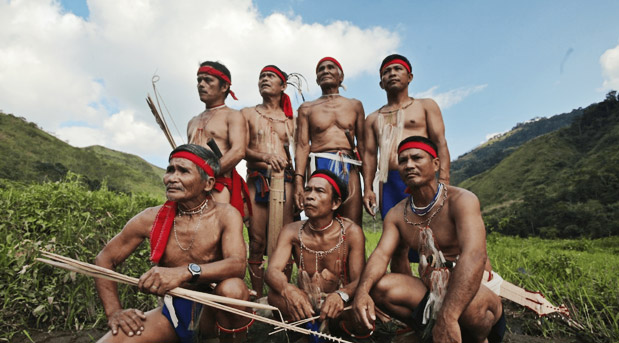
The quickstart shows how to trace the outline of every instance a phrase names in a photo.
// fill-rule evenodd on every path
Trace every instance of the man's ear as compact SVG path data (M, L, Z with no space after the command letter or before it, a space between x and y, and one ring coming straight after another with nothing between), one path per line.
M220 80L221 85L220 89L221 88L224 93L230 90L230 84L226 82Z
M435 173L439 171L440 169L440 161L439 157L437 157L432 160L434 161L432 161Z
M342 202L341 198L338 197L336 200L332 201L332 208L331 206L332 211L336 211L342 204Z
M385 89L384 88L382 81L383 80L379 81L379 85L381 89Z
M408 80L409 83L412 82L412 81L414 77L413 73L409 73L409 82Z
M208 193L212 191L214 187L215 183L215 178L213 177L208 177L205 184L204 191L206 191Z

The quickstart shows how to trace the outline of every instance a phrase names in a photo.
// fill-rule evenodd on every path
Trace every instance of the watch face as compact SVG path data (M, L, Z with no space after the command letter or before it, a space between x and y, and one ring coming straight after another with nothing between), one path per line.
M197 273L201 272L201 267L199 265L192 263L189 266L190 270L193 272Z

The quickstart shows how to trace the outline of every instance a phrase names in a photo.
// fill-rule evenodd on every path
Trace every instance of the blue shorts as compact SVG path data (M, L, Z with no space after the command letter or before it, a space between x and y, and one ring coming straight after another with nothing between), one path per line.
M349 174L352 166L348 163L321 157L315 157L316 170L320 169L324 169L328 170L332 172L340 178L347 186L349 182ZM329 154L337 155L338 153L325 152ZM349 155L343 155L346 157L351 158Z
M162 313L170 322L176 333L181 343L190 343L194 342L194 332L190 326L192 322L198 321L202 305L186 299L175 297L173 297L173 305L178 321L177 327L175 327L169 310L166 305L163 306Z
M269 201L270 187L269 189L270 178L267 169L248 169L248 176L247 181L249 182L253 177L256 190L254 201L257 203L268 203ZM291 183L293 180L293 174L291 170L286 169L284 173L284 182ZM284 188L284 201L286 200L286 196L285 187Z

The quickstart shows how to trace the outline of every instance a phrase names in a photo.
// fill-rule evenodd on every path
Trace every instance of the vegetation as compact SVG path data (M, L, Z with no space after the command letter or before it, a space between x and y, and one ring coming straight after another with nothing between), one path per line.
M494 167L459 184L477 194L482 204L487 227L491 231L520 236L565 237L605 237L619 234L619 101L612 91L605 101L589 106L570 126L528 141Z
M160 168L153 166L137 156L123 153L99 146L93 146L85 148L75 148L38 128L36 124L28 122L24 119L0 112L0 150L2 154L0 161L0 179L5 179L26 182L57 181L63 179L69 170L83 176L82 180L92 189L98 189L104 181L108 189L126 193L135 192L144 192L158 197L163 196L161 185L164 171Z
M0 274L2 309L0 320L0 340L12 341L16 334L26 334L32 330L83 330L92 328L105 329L106 320L91 278L34 262L38 249L44 249L84 261L91 261L104 244L120 230L126 221L144 208L158 204L162 200L140 195L117 194L106 189L105 185L93 191L78 177L70 173L65 181L30 185L26 186L6 181L0 183L0 207L7 210L6 215L0 216L0 235L7 238L0 244ZM525 239L492 234L488 237L488 252L495 268L506 279L532 290L540 290L555 304L566 303L572 312L574 319L586 327L586 331L576 331L568 327L560 320L539 320L529 311L517 308L526 323L517 329L525 333L553 337L559 335L578 335L582 340L596 342L619 340L619 305L617 301L619 291L613 285L619 284L619 238L615 237L596 240L546 240L538 238ZM137 252L120 267L120 272L137 277L150 267L148 247L145 243ZM121 301L125 305L147 310L157 304L154 297L136 292L135 288L120 285ZM379 241L380 229L373 231L371 219L366 217L366 251L368 256ZM378 220L375 227L380 228L382 223ZM508 325L512 331L511 321L508 317Z

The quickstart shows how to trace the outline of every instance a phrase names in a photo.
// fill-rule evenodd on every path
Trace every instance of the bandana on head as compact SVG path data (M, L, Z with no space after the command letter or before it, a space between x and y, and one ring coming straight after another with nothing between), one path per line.
M280 105L286 117L291 118L293 117L293 111L290 98L286 93L282 92L281 100L280 101ZM282 72L276 68L269 66L262 68L261 73L267 71L272 72L278 76L285 84L287 80Z
M329 182L332 186L336 192L340 197L342 196L341 193L340 189L335 181L329 176L325 174L321 173L317 173L317 174L312 175L310 179L316 177L322 178Z
M175 158L183 158L191 161L197 165L200 168L206 172L206 174L210 176L210 177L214 177L214 173L212 169L208 164L208 163L198 156L190 152L186 151L181 151L174 154L170 157L170 159Z
M416 141L412 141L404 144L398 149L398 154L402 153L405 150L414 148L423 150L427 152L434 158L438 157L436 150L433 148L428 144L422 142Z
M395 59L385 63L381 70L381 74L386 67L393 64L400 64L409 72L407 73L411 73L411 70L409 66L404 60L400 59Z
M204 73L217 77L228 83L231 87L231 81L229 77L220 71L212 67L208 66L203 66L198 69L198 70L197 74ZM234 93L231 89L229 90L230 94L234 100L238 100Z
M337 65L338 67L342 72L343 74L343 69L341 65L335 58L329 57L323 57L318 63L316 67L316 70L318 70L319 65L325 61L330 61Z

